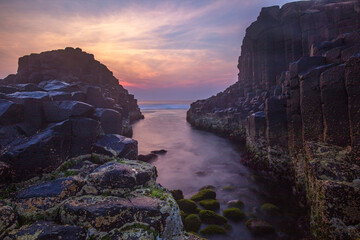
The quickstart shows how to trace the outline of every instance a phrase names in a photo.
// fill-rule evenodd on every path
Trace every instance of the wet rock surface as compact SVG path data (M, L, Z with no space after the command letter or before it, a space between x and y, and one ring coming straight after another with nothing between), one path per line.
M92 236L96 239L116 239L121 236L128 236L130 240L139 237L146 239L154 239L158 237L165 239L187 239L183 231L178 205L169 191L156 183L156 169L152 165L139 161L116 158L96 154L94 155L83 155L64 162L60 167L50 174L46 174L15 185L10 189L5 186L1 188L4 203L0 202L0 235L6 239L20 239L24 238L31 239L86 239L86 236Z
M245 143L249 154L244 163L254 168L271 174L282 182L295 184L296 194L302 197L302 202L310 208L311 230L317 239L357 239L360 235L358 229L359 219L354 215L349 216L350 209L360 209L360 199L353 185L354 178L359 168L359 148L358 131L360 121L358 103L360 25L359 2L350 1L307 1L288 3L280 8L276 6L262 9L258 19L247 28L238 64L239 77L237 82L224 91L207 99L194 102L187 114L187 119L192 125ZM313 153L322 149L325 154L319 155ZM342 197L334 197L335 191Z
M53 171L68 158L91 153L93 144L97 145L97 150L105 154L112 154L117 157L125 157L133 159L137 158L136 141L122 137L108 137L104 134L114 134L127 135L131 134L130 122L140 119L142 116L137 105L137 100L122 87L112 73L102 64L94 59L93 55L87 53L78 48L67 48L63 50L58 50L29 55L19 58L18 74L13 74L0 81L0 159L10 170L3 170L0 177L18 181Z

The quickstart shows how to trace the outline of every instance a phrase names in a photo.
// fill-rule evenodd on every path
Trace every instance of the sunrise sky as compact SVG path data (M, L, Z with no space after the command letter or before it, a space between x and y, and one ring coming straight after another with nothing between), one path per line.
M70 0L0 0L0 79L17 70L17 61L20 56L55 49L62 49L68 46L79 47L85 51L94 54L96 59L105 64L128 90L141 100L194 99L206 98L224 89L237 80L237 61L246 27L256 19L262 6L281 5L290 1L282 0L172 0L165 1L146 0L86 0L82 1Z

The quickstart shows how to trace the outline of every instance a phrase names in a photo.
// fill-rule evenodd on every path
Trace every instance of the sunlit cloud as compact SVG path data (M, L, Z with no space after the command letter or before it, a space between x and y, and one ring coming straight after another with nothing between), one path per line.
M145 91L166 91L166 89L178 89L179 92L183 91L184 98L194 98L209 96L235 82L237 78L237 59L240 53L241 42L246 27L251 22L255 20L261 7L265 5L282 4L288 1L282 0L261 1L257 0L248 0L160 1L97 1L93 0L89 1L47 1L43 0L27 1L10 1L0 0L0 79L16 71L18 57L31 53L64 48L68 46L79 47L85 51L94 54L96 59L107 65L123 85L130 89L140 99ZM197 96L193 89L198 89L202 96Z

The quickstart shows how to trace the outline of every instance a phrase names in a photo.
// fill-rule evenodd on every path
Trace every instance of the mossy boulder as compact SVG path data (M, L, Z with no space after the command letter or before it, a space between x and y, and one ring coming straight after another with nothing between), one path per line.
M280 211L279 207L278 207L275 205L270 203L266 203L261 206L262 211L263 211L268 214L275 215L280 213Z
M217 225L210 225L200 231L201 234L206 235L221 235L226 234L226 230L223 228Z
M196 203L196 202L193 201L188 199L182 199L177 202L179 206L180 210L184 211L186 213L198 213L199 211L199 209Z
M227 231L231 231L233 228L231 224L227 223L226 222L223 226L225 230L226 229Z
M242 211L238 208L231 208L227 209L223 211L223 215L227 218L232 221L236 221L235 222L243 220L245 217L245 215L243 211Z
M213 190L209 189L205 189L200 191L189 199L191 199L191 200L195 201L199 201L209 199L216 199L216 192Z
M224 217L218 214L213 211L207 210L201 210L199 213L200 218L203 223L212 224L222 225L226 223L227 221L228 220Z
M211 199L207 199L205 200L199 201L199 205L208 210L218 210L220 208L220 204L217 200Z
M185 219L189 214L184 212L183 210L180 210L180 214L182 221L183 223Z
M235 191L235 187L231 186L226 186L222 187L223 192L224 191L231 192Z
M227 206L230 208L241 208L245 205L244 204L241 200L232 200L227 202Z
M198 190L200 191L205 189L209 189L214 190L216 189L216 187L212 185L206 185L202 187Z
M263 220L254 218L250 218L246 223L246 227L254 234L259 235L270 234L275 232L274 227L270 224Z
M177 190L170 190L170 192L176 201L183 199L184 199L184 197L183 192L179 189L175 189Z
M184 221L184 227L186 231L191 232L198 232L201 226L201 221L199 217L195 214L191 214L187 216Z

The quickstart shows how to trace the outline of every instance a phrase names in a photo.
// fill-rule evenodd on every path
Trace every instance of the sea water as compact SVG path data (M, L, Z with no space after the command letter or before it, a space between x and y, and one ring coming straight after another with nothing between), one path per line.
M245 220L238 223L231 223L234 229L225 236L208 238L211 239L300 239L302 234L297 225L297 219L305 214L298 208L290 188L270 181L261 174L252 171L241 163L241 159L246 156L244 146L208 132L196 129L186 122L186 113L191 101L149 101L138 103L146 119L136 122L133 126L133 138L139 141L139 154L148 154L154 150L166 149L167 153L158 157L152 164L156 166L158 171L158 182L163 186L169 189L181 189L184 193L185 197L188 198L197 193L200 188L206 185L212 185L216 187L217 198L220 202L221 208L218 213L227 208L227 200L240 200L244 202L243 211L249 216L256 216L265 219L275 227L276 234L260 236L254 236L246 229ZM269 216L260 211L263 203L273 203L281 208L281 214L274 216ZM203 224L202 228L207 226Z

